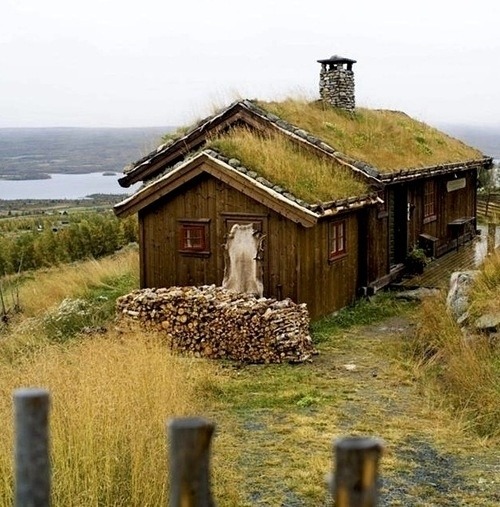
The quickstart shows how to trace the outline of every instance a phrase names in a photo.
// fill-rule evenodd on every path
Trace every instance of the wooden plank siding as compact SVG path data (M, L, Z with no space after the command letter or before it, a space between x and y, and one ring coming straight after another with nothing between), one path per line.
M332 220L346 220L347 253L343 258L329 263L328 224L332 219L320 221L317 226L307 228L290 220L221 181L207 174L202 174L168 195L168 199L160 199L139 212L141 240L141 287L154 287L186 285L222 284L224 268L222 244L225 240L226 220L234 214L241 217L265 217L264 266L264 296L280 299L289 297L296 302L306 302L313 318L330 313L345 306L354 300L358 286L358 212L346 213ZM178 221L182 219L209 219L209 255L184 254L179 252Z
M169 195L166 201L161 199L139 212L144 258L141 263L141 283L143 287L160 286L218 284L222 283L224 267L222 246L225 241L226 229L226 220L229 214L251 218L256 216L266 218L268 223L264 245L264 262L265 295L271 297L279 296L296 298L296 244L294 240L297 227L302 227L284 218L260 203L239 192L217 179L204 173L182 187L182 191L177 191ZM179 253L178 219L206 219L210 219L209 232L210 256Z
M338 216L337 220L346 220L346 239L347 251L346 255L332 262L328 262L329 247L328 240L328 234L329 220L321 220L316 227L308 229L302 228L298 231L298 263L299 267L297 274L299 289L299 302L307 301L310 313L313 318L328 314L353 302L356 296L359 285L358 274L359 253L358 212L352 212Z

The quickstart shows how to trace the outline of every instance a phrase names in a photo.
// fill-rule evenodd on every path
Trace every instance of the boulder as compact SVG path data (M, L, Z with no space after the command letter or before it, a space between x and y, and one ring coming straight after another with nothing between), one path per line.
M459 320L463 315L467 313L469 305L469 292L472 285L479 272L478 270L468 270L470 271L453 272L450 278L450 286L446 302L447 308L455 320Z

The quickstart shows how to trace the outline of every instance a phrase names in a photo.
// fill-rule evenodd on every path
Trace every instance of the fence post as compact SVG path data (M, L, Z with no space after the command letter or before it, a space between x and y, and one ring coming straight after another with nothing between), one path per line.
M210 472L209 467L211 439L215 428L214 424L200 418L182 418L173 420L168 423L169 454L170 468L170 507L214 507L210 489Z
M334 450L336 458L335 475L331 485L332 493L336 507L374 507L377 503L377 492L378 464L383 448L382 442L376 438L350 437L337 440L334 444Z
M49 391L32 387L14 390L15 431L15 507L48 507L50 503L50 473L48 421L50 402Z

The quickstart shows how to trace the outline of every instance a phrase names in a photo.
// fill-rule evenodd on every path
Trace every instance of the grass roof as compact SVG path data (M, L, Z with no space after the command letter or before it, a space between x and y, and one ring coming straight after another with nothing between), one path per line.
M352 172L332 159L322 158L314 154L283 136L270 131L263 135L245 128L235 128L224 134L210 140L209 146L219 151L228 157L239 159L242 164L272 182L284 188L297 197L309 203L324 202L362 195L368 193L368 188L366 184L355 177Z
M362 161L376 168L382 173L388 173L403 169L419 168L447 163L479 159L483 157L481 152L401 112L395 111L358 108L352 113L328 106L319 101L309 102L304 100L288 99L281 102L255 102L258 106L303 129L320 138L335 149L357 160Z

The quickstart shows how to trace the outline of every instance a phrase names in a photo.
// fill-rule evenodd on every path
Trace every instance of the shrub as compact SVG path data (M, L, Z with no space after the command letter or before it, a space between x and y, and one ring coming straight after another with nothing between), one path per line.
M99 323L99 309L92 303L84 299L75 299L65 298L56 309L46 315L43 319L43 324L44 330L50 340L59 342L63 342L73 337L87 327L93 327Z

